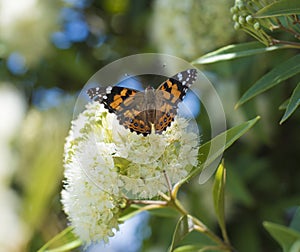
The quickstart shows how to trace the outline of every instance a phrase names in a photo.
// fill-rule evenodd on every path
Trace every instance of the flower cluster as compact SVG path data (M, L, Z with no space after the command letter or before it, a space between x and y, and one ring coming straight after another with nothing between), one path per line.
M230 1L215 0L213 5L210 0L187 0L183 1L179 0L155 0L153 3L153 12L150 35L152 40L158 48L160 52L178 56L189 59L194 59L196 55L200 55L230 42L234 36L236 37L235 32L231 27L230 13L227 12L231 5Z
M114 114L108 113L101 104L95 102L87 105L86 110L79 115L77 119L73 121L65 146L65 156L64 160L65 172L65 184L62 193L62 203L76 234L86 243L101 241L107 242L109 237L114 235L113 230L118 230L118 218L121 213L125 198L138 199L150 199L158 195L158 192L167 192L167 185L163 170L173 184L184 178L198 161L199 135L193 132L189 132L188 120L177 117L171 126L162 135L152 134L145 137L129 131L119 124Z

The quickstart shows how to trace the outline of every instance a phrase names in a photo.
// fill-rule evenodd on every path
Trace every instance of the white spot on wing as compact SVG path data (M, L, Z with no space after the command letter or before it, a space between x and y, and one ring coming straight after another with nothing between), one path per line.
M109 94L111 93L112 89L111 85L110 87L109 85L106 89L106 93Z
M178 73L177 76L179 81L181 81L183 77L181 73Z

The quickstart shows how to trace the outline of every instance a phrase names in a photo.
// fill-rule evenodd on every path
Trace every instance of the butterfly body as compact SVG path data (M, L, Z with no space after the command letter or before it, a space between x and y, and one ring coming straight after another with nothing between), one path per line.
M86 90L90 98L104 105L104 106L110 113L115 113L120 124L138 134L142 134L145 136L153 132L160 134L170 126L177 113L178 103L182 101L191 84L196 80L197 72L195 69L188 69L188 70L181 72L165 81L156 90L152 87L147 87L144 92L141 92L136 90L118 86L108 87L104 90L98 87Z

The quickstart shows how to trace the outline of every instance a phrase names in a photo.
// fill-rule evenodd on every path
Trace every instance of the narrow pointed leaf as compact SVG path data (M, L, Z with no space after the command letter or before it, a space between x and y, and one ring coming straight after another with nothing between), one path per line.
M173 251L176 252L202 252L209 251L211 252L216 251L216 252L221 250L217 247L214 247L210 245L194 244L192 245L185 245L178 247Z
M294 90L290 99L287 106L285 113L280 122L280 124L281 124L288 119L297 108L300 104L300 81Z
M138 205L132 204L129 208L125 209L125 210L118 219L119 222L124 222L129 219L133 217L142 212L147 211L152 215L167 218L174 218L178 217L178 212L171 208L162 207L160 206L156 206L156 208L153 207L156 205L150 205L144 206L142 207Z
M279 16L296 14L300 14L300 1L298 0L280 0L282 1L277 1L270 4L259 10L254 16L254 17L258 18L262 18L275 16Z
M285 226L269 222L264 222L263 224L265 228L275 240L279 243L282 248L284 252L290 252L291 250L291 248L296 241L300 240L300 232L298 232L292 229Z
M290 99L285 100L279 107L279 110L286 110L288 104Z
M216 213L218 221L223 237L225 241L229 241L228 240L225 223L225 199L224 201L225 193L226 172L225 166L224 168L224 163L222 162L219 166L216 173L214 182L213 191L213 196L215 213Z
M297 55L293 57L282 63L274 68L255 83L241 98L236 105L236 107L238 107L252 98L265 91L269 89L283 81L299 73L300 73L300 55Z
M72 227L68 227L62 231L45 244L43 247L38 250L38 252L45 252L43 251L52 252L57 252L70 251L81 246L82 244L81 240L80 240L74 235L72 231L73 229Z
M223 154L224 151L228 148L251 128L255 125L260 118L258 115L257 117L232 128L220 134L211 140L200 146L199 151L199 163L197 167L183 180L179 183L180 185L184 183L193 177L198 174L205 168L212 164L219 156ZM226 140L226 141L224 146L219 146L219 149L216 149L213 155L208 156L210 151L210 147L215 144L213 143L215 142L219 142L221 138L222 140L225 136Z
M192 64L208 64L217 62L222 61L231 60L243 57L245 57L262 53L276 50L281 49L286 47L288 46L283 45L267 47L263 44L255 41L256 42L250 42L238 44L229 45L221 48L217 50L204 55L201 57L193 61Z
M300 240L297 240L291 247L290 251L288 252L299 252L300 250Z
M39 252L41 251L50 252L66 252L75 251L73 250L81 246L82 244L83 243L79 240L75 240L70 242L69 242L59 247L53 249L39 250Z
M187 215L183 215L179 220L176 226L173 236L172 242L169 249L169 252L174 251L175 247L182 241L185 236L194 230L194 224L192 218L191 218Z

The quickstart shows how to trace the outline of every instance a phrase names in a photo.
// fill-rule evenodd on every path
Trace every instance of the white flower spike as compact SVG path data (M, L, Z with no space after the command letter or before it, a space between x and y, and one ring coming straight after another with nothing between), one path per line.
M168 190L166 180L163 174L164 170L173 184L184 178L198 161L199 135L193 132L189 132L189 125L187 120L176 116L174 121L168 129L161 134L152 133L146 136L140 135L130 131L119 124L115 115L107 112L101 104L94 102L87 105L86 109L74 120L65 145L65 156L64 160L65 174L64 188L62 192L62 204L75 232L86 245L92 242L108 242L108 238L113 236L118 227L118 218L122 210L121 203L124 198L137 199L150 199Z

